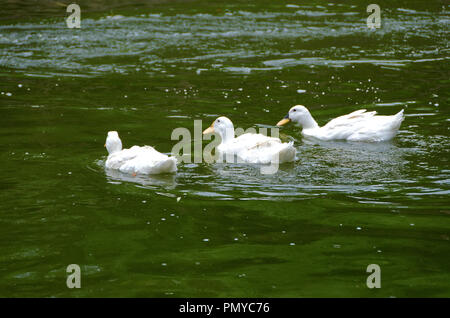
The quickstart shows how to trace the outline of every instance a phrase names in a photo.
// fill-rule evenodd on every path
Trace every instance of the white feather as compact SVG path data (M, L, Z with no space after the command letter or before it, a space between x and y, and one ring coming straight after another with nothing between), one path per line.
M391 116L382 116L376 115L376 111L368 112L364 109L358 110L349 114L338 117L332 120L322 127L317 124L305 106L298 105L291 108L288 114L289 119L293 122L303 127L302 134L308 137L313 137L322 140L339 140L356 141L377 142L389 140L395 137L404 118L402 110L396 114Z
M234 138L234 127L231 121L226 117L219 117L213 124L215 133L216 131L221 137L221 144L217 147L217 151L220 158L232 158L236 156L237 162L241 162L259 164L269 164L275 162L280 163L295 161L296 150L293 145L293 142L286 143L282 143L279 138L269 137L262 134L247 133Z
M170 157L159 152L150 146L134 146L128 149L122 149L122 144L118 135L117 132L109 132L106 143L109 154L105 164L105 168L118 170L124 173L135 174L152 174L171 173L177 171L177 161L175 157Z

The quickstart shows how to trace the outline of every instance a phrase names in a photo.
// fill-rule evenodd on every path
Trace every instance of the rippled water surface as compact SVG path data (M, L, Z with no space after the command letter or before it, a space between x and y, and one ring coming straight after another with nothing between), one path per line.
M183 1L154 3L147 1L81 1L81 29L67 29L65 4L53 2L31 5L25 1L9 1L0 14L0 141L2 146L0 174L0 296L74 296L213 297L217 296L278 297L362 297L449 296L450 239L449 92L449 5L443 1L381 1L382 28L368 30L366 5L357 1L341 2L229 1ZM334 117L365 107L387 116L404 108L406 117L395 140L382 143L321 142L303 138L299 129L289 125L280 130L281 139L294 141L298 152L296 162L282 165L275 175L262 175L259 166L240 164L180 163L177 175L133 176L104 170L106 131L117 129L125 146L149 144L168 154L177 141L170 138L174 128L188 127L196 143L193 120L203 120L203 129L218 115L227 115L237 127L270 128L295 104L305 104L321 126ZM82 289L72 291L66 287L66 266L73 263L82 266ZM366 266L379 263L382 271L382 289L373 290L366 288Z

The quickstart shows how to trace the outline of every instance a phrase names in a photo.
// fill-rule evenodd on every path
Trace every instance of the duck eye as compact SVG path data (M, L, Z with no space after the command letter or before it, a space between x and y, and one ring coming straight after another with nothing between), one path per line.
M294 113L296 110L297 109L293 109Z
M217 122L220 122L220 120L217 120Z

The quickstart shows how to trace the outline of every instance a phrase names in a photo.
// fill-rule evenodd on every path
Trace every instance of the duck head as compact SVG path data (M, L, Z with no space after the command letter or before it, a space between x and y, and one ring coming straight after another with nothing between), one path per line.
M312 117L309 111L305 106L301 105L296 105L291 108L286 116L281 120L277 123L277 126L282 126L290 122L291 121L295 124L302 126L304 128L314 128L318 125L317 124Z
M211 126L203 131L203 135L211 133L215 133L219 134L222 140L222 143L226 143L234 138L234 128L233 124L230 119L224 116L217 118L211 125Z
M107 135L105 146L106 147L109 154L111 154L122 150L122 144L121 140L118 135L117 131L109 131Z

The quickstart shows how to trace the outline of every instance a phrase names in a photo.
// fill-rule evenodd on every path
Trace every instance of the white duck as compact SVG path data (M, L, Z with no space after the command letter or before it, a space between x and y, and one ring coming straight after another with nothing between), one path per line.
M376 111L368 112L364 109L358 110L349 114L338 117L332 120L322 127L319 126L305 106L297 105L290 109L288 113L282 120L277 123L277 126L282 126L290 121L303 127L302 134L307 137L313 137L322 140L340 140L355 141L378 142L392 139L397 133L400 126L404 118L402 110L396 114L391 116L380 116L376 115Z
M134 175L139 174L152 174L171 173L177 171L177 161L175 157L170 157L157 151L152 146L134 146L128 149L122 149L122 143L116 131L109 131L107 137L105 145L109 154L105 164L105 168L118 170L124 173L129 173Z
M295 160L296 151L292 142L286 143L282 143L279 138L269 137L262 134L246 133L235 138L234 126L230 119L226 117L219 117L214 121L210 127L203 131L203 135L216 132L220 135L221 141L216 150L220 156L228 156L229 155L237 157L238 161L242 162L260 164L267 164L275 162L279 163L290 162Z

